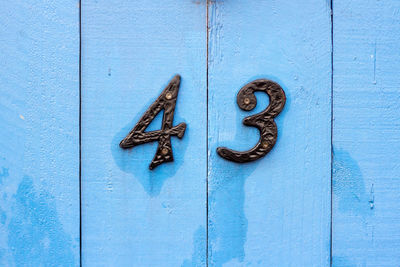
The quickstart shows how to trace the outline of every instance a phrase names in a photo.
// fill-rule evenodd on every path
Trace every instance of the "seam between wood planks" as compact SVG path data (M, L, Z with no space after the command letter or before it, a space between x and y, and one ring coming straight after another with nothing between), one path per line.
M331 164L330 185L330 266L332 267L333 245L333 121L334 117L333 110L333 100L334 102L333 93L333 84L334 86L333 73L334 69L333 64L333 57L334 43L333 39L334 35L333 26L334 28L333 21L333 0L330 0L330 7L331 17L330 15L331 23Z
M82 154L81 150L82 144L82 106L82 66L81 68L82 62L82 0L79 0L79 263L82 267Z
M206 122L207 120L206 129L206 266L208 267L209 263L209 245L208 247L209 239L209 211L208 213L209 203L208 204L209 197L208 188L209 188L208 184L209 174L209 167L208 160L209 162L208 154L209 156L208 138L209 116L208 112L209 104L209 91L208 93L209 85L209 72L208 74L209 66L209 9L208 11L209 5L209 0L206 0L206 99Z

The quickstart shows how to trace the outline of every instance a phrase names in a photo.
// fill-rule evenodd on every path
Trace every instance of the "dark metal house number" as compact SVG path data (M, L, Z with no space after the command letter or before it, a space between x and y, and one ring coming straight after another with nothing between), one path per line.
M149 167L151 170L163 163L173 161L173 155L170 137L175 136L182 138L186 129L186 123L181 123L173 127L174 112L180 85L180 76L176 75L170 82L157 99L147 110L139 121L125 138L120 143L120 147L126 149L142 144L150 142L158 141L158 147L155 155ZM243 121L243 125L256 127L260 132L260 138L256 146L247 151L242 152L229 149L225 147L217 147L217 153L224 159L239 163L254 161L266 155L275 145L277 138L277 127L274 118L281 112L284 107L286 99L283 89L276 83L272 81L264 79L260 79L249 83L240 89L237 96L237 104L242 110L249 111L255 108L257 104L257 100L254 93L257 91L265 92L269 97L270 102L267 108L263 111L257 114L246 117ZM151 122L162 109L164 111L161 130L145 132L145 130Z
M260 132L260 138L257 144L249 150L243 152L235 151L225 147L221 147L217 148L217 153L225 159L235 162L242 163L254 161L264 156L272 149L276 142L277 138L277 127L274 118L281 112L284 107L286 99L283 89L276 83L272 81L264 79L260 79L249 83L241 88L237 96L237 104L242 110L249 111L255 108L257 104L257 100L254 92L258 91L265 92L269 97L270 102L267 108L263 111L257 114L244 118L243 123L244 125L256 127Z
M147 110L139 121L125 138L120 143L120 147L125 149L134 147L135 146L150 142L158 141L158 147L155 155L149 167L150 170L165 162L169 162L173 161L173 156L170 136L176 136L182 138L186 129L186 123L181 123L173 127L173 121L175 108L181 80L180 76L176 75L170 82L157 99ZM145 132L145 130L151 122L162 109L164 111L161 130Z

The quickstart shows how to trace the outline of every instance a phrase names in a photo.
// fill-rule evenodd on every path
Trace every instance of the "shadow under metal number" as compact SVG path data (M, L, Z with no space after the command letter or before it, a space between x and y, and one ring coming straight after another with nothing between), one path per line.
M157 99L148 109L131 131L120 143L120 147L126 149L149 142L158 141L158 146L157 151L149 167L150 170L165 162L173 161L173 156L170 136L176 136L182 138L186 129L186 123L181 123L173 127L173 121L176 102L179 90L181 77L177 74L170 82ZM145 130L158 113L164 109L164 111L161 130L145 132Z
M284 108L286 97L284 92L280 85L272 81L264 79L259 79L249 83L241 88L237 96L237 104L242 110L249 111L255 108L257 104L257 100L254 92L258 91L265 92L269 97L269 106L263 111L254 115L247 117L243 120L243 125L256 127L260 132L260 138L257 144L249 150L243 152L235 151L225 147L218 147L217 152L222 158L235 162L242 163L254 161L264 156L272 149L276 142L277 138L277 127L274 119Z

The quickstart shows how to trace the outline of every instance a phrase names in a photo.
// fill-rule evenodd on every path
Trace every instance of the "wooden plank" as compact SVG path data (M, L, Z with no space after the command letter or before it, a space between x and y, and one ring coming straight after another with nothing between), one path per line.
M205 264L206 242L206 95L206 4L193 1L158 1L142 0L136 1L100 0L96 1L83 1L82 10L83 47L82 68L82 197L83 265L99 266L200 266ZM156 151L157 142L140 145L129 151L120 148L119 143L134 126L175 74L180 74L182 78L175 114L174 125L186 122L188 127L182 140L171 137L175 162L162 164L151 172L148 167ZM160 129L161 119L153 121L151 130Z
M395 0L384 1L336 0L333 7L334 37L334 120L333 139L334 153L333 186L333 266L400 266L400 159L398 155L400 148L400 49L400 2Z
M330 6L328 1L309 0L305 1L271 1L249 0L245 1L212 1L209 7L209 155L209 266L328 266L330 259L330 240L331 126L331 39ZM247 150L255 144L259 137L257 129L243 126L242 118L263 110L267 104L267 96L259 94L259 104L254 113L240 111L236 103L236 94L242 86L257 78L268 78L277 82L283 87L287 96L286 107L276 120L278 127L278 140L274 148L266 157L255 162L241 165L224 160L216 154L216 148L223 145L240 150Z
M0 7L0 97L0 258L0 266L79 266L79 7L76 1L3 1Z

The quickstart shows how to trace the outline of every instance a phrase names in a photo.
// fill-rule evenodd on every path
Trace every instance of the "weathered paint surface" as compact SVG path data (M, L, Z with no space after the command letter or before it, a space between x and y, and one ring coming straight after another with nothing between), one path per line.
M0 266L79 266L79 74L79 8L76 1L3 1L0 6L0 167Z
M333 266L400 266L400 138L400 2L395 0L384 1L374 0L363 1L359 0L336 0L333 5L334 39L334 93L334 111L333 144L334 148L333 181L333 255L332 260Z
M143 1L100 0L96 1L83 1L82 10L83 45L82 64L82 197L83 265L91 266L204 266L206 259L206 162L207 158L206 115L206 54L206 4L189 1ZM150 172L148 167L156 151L157 142L144 144L129 150L120 149L119 143L129 132L176 73L182 76L181 85L175 111L174 125L186 121L188 127L182 140L172 136L172 144L175 162L162 164ZM158 130L161 126L161 116L157 116L147 130Z
M209 226L209 266L328 266L330 259L330 223L331 129L330 125L331 111L331 40L330 7L329 2L312 0L302 1L284 1L235 0L231 1L211 1L209 8L209 127L209 216L208 220ZM286 106L276 120L278 127L278 140L274 148L267 156L253 163L239 164L226 161L217 155L216 148L223 145L233 149L247 150L257 142L259 135L257 129L243 126L242 119L250 114L240 110L236 103L236 95L241 87L256 78L267 78L278 82L286 92L287 98ZM268 104L267 96L258 93L259 103L253 114L264 109Z
M400 2L393 0L333 0L333 75L331 71L331 9L329 1L232 0L228 1L157 1L83 0L82 46L82 201L83 266L185 266L260 266L330 266L391 266L398 266L400 262L400 164L398 154L400 147ZM55 2L4 2L0 7L0 252L0 266L79 266L79 2L70 0ZM243 126L242 119L263 109L268 103L268 96L258 93L258 106L250 113L241 111L236 104L236 95L241 86L257 78L267 78L278 82L287 93L286 109L277 117L278 143L265 158L249 164L237 164L223 160L216 153L216 147L225 145L234 149L245 150L253 146L258 138L257 129ZM182 140L171 137L175 161L149 172L148 167L158 143L145 144L126 152L117 146L176 73L183 76L173 125L186 121L188 128ZM160 114L147 130L160 129ZM333 133L331 146L331 101L333 101ZM330 212L331 182L333 193L332 213ZM333 232L330 240L331 218Z

